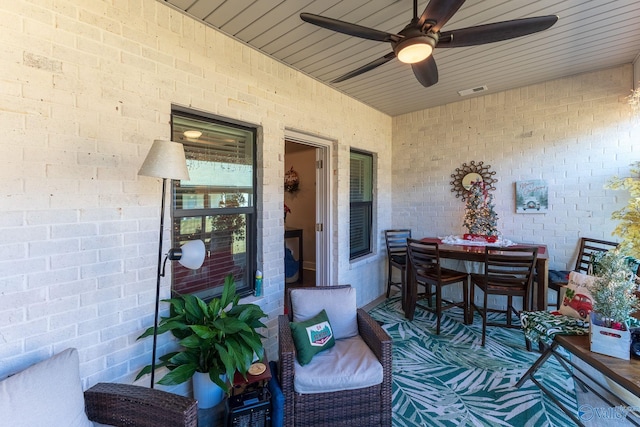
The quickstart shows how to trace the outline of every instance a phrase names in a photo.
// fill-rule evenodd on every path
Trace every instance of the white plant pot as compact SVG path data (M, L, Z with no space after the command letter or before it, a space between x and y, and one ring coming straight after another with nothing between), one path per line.
M195 372L192 378L194 398L198 401L198 409L204 409L213 407L220 403L224 398L224 390L221 388L211 380L208 373ZM226 375L221 375L220 377L224 382L226 379Z

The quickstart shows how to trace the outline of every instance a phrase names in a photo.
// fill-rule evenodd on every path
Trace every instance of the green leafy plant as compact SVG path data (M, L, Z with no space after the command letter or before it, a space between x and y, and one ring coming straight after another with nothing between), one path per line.
M635 292L637 288L635 281L635 273L637 266L634 259L628 255L623 247L619 247L603 253L594 259L594 274L597 278L594 282L591 291L594 301L593 310L604 318L614 322L625 324L632 313L640 308Z
M197 372L209 373L210 379L224 390L228 392L228 385L219 377L224 374L231 379L237 370L244 376L255 357L262 358L264 351L261 339L264 337L256 330L267 327L260 320L267 316L258 305L252 304L239 304L239 298L236 294L235 282L232 275L227 275L221 297L214 298L207 303L195 295L182 295L166 300L170 305L170 317L162 317L158 325L158 335L169 331L177 338L182 349L159 357L160 361L156 366L161 367L165 366L170 370L157 384L173 385L185 382ZM150 372L152 366L148 365L141 370L136 379ZM138 339L153 335L153 327L149 327Z
M615 176L607 183L606 188L617 190L628 190L631 195L625 207L612 213L612 219L619 221L612 234L618 236L622 239L622 245L628 248L631 256L640 259L640 161L631 164L631 176L623 178Z

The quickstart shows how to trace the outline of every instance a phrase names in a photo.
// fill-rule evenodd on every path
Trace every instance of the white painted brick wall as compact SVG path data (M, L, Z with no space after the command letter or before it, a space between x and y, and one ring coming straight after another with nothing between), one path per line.
M176 104L260 126L258 149L259 224L258 261L265 274L263 298L246 298L261 305L269 315L266 345L269 356L275 358L277 347L277 315L282 312L284 286L282 213L285 127L337 141L331 152L333 208L332 212L334 283L350 283L358 288L359 305L371 301L382 293L384 253L377 247L374 257L352 264L348 260L348 192L349 146L370 151L378 156L377 186L378 242L391 221L391 118L357 102L153 0L129 2L61 0L54 3L19 0L0 3L0 130L4 133L0 143L0 198L0 378L72 345L80 350L81 374L86 387L100 381L132 382L137 371L151 359L151 340L137 341L137 336L152 323L155 284L161 181L136 174L154 138L169 138L171 104ZM168 337L160 337L160 355L175 345ZM169 297L170 284L163 280L162 297ZM188 386L176 390L187 393Z
M552 267L564 267L570 260L578 235L608 237L613 226L608 220L611 210L624 204L622 195L601 189L605 179L615 173L624 173L633 159L638 160L638 128L631 128L623 99L632 83L630 67L622 67L460 102L391 119L170 9L158 1L123 2L62 0L54 4L17 0L0 4L0 127L1 131L0 213L0 378L69 346L79 347L85 387L100 381L132 381L138 370L150 360L151 341L135 339L151 322L154 298L160 182L136 174L154 138L168 138L171 103L177 104L261 126L259 148L259 262L265 274L263 298L251 298L269 314L266 346L271 358L276 355L276 317L282 310L284 283L282 222L284 131L288 127L335 140L331 156L333 282L356 285L360 306L382 294L384 274L382 229L409 225L417 236L461 232L462 203L451 196L448 176L463 162L482 159L498 172L497 200L503 231L510 239L547 242L552 253ZM377 157L376 254L351 264L348 259L348 176L350 147L374 152ZM547 178L553 212L542 217L513 214L513 180ZM160 338L160 353L174 345L167 337ZM169 283L163 280L162 297L169 296Z
M584 236L611 240L615 223L610 219L611 213L625 204L629 194L602 188L610 177L627 173L631 162L640 160L640 126L633 126L625 99L632 84L632 65L626 65L600 71L465 100L444 106L395 117L393 121L393 227L411 227L416 236L439 236L465 233L463 225L464 203L451 192L450 175L464 163L483 161L488 164L498 180L494 194L500 230L507 238L519 242L547 244L550 255L550 269L573 268L578 238ZM544 214L515 214L514 181L544 178L549 186L550 213Z

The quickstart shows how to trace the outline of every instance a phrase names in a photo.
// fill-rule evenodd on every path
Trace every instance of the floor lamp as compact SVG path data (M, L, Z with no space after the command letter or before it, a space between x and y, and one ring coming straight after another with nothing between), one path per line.
M189 180L189 175L186 163L186 159L183 145L172 141L162 140L155 140L144 161L137 175L162 178L162 196L160 216L157 277L155 304L154 327L151 372L151 382L150 387L154 389L158 321L161 277L163 276L162 254L166 185L168 179L185 180Z

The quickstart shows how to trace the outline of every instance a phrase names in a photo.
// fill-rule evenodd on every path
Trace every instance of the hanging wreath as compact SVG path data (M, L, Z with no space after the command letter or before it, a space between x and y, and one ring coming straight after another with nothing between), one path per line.
M293 170L293 165L290 170L285 173L284 184L284 190L290 193L293 193L299 190L299 177L297 172Z

